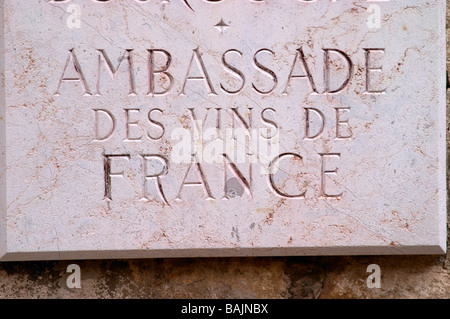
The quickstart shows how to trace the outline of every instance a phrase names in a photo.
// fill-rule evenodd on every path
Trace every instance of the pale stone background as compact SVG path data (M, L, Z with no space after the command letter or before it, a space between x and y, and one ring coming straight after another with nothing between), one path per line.
M244 258L155 259L149 260L54 261L46 262L10 262L0 263L0 298L450 298L450 254L444 256L380 256L334 257ZM70 263L77 263L81 268L82 289L68 289L66 283L67 276L66 269ZM366 283L367 276L366 269L369 264L378 264L381 268L382 289L368 289ZM450 141L450 116L447 115L447 141ZM450 90L447 90L447 111L450 115ZM450 35L450 18L447 13L447 39ZM447 151L448 164L450 164L450 152ZM447 70L450 66L450 59L447 57ZM450 2L447 1L447 10L450 10ZM447 43L447 56L450 51L450 47Z

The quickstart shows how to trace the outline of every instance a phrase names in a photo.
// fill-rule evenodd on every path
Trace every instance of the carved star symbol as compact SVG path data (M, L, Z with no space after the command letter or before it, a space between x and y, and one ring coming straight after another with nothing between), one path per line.
M223 34L225 30L230 26L224 22L222 18L220 21L220 22L215 25L215 28L222 34Z

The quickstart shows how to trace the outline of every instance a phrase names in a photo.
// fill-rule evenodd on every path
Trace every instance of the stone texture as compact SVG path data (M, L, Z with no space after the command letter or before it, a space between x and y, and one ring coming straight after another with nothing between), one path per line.
M66 270L71 261L33 262L9 262L0 264L0 298L7 298L293 298L297 299L334 298L448 298L450 291L450 272L448 266L449 258L434 256L373 256L369 257L309 257L269 258L213 258L85 261L72 261L81 267L82 289L68 289L66 283L67 275ZM366 270L368 264L378 264L381 268L382 289L368 289L366 283L367 275Z
M448 254L444 256L388 256L330 257L250 258L202 258L180 259L128 260L65 261L4 262L0 264L0 298L141 298L206 296L210 298L260 296L275 298L438 298L448 299L450 295L450 258ZM368 289L365 285L367 264L379 263L382 273L382 289ZM82 289L68 289L65 282L68 275L64 272L70 263L79 263L82 273ZM265 280L259 280L257 285L252 281L256 273ZM447 43L447 66L450 66L450 47ZM447 39L450 34L450 17L447 15ZM450 104L450 95L447 94L447 108ZM202 276L206 270L209 275ZM446 123L450 123L449 116Z
M397 254L439 254L445 251L445 113L443 17L444 2L440 0L385 4L381 7L384 18L377 29L369 28L367 6L323 1L315 3L230 1L189 6L181 1L164 4L132 1L84 2L71 8L66 2L36 1L36 5L23 1L4 1L5 58L4 91L6 107L3 126L6 131L3 181L7 186L5 191L3 228L4 260L176 257ZM257 134L257 149L230 147L226 129ZM209 139L202 133L219 125L224 139ZM176 137L181 133L190 135L186 145ZM273 138L267 138L263 129L270 129ZM82 18L78 29L75 12ZM307 19L298 20L299 9ZM262 145L270 146L272 153L268 154ZM214 150L217 157L207 159Z

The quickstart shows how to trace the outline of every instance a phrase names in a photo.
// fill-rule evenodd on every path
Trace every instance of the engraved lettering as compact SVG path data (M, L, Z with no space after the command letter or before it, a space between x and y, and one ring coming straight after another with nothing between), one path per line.
M351 57L339 49L327 48L322 50L324 59L323 72L324 90L322 94L334 94L339 93L348 88L353 77L354 66ZM148 60L145 62L148 73L148 85L147 96L164 96L170 94L178 82L168 70L172 64L172 55L168 51L161 49L147 49ZM98 49L98 61L96 83L96 95L101 96L102 66L106 69L112 81L116 78L123 64L127 64L126 69L122 71L128 73L129 96L136 96L132 56L133 49L127 49L120 58L118 64L114 66L104 49ZM192 52L185 77L183 81L179 95L186 96L186 89L194 92L194 88L187 88L189 81L201 81L206 87L206 93L213 97L217 94L199 48L195 48ZM289 75L282 95L288 95L294 79L307 80L310 90L310 94L319 94L313 75L305 57L304 50L300 46L295 53L294 60L290 66ZM244 91L247 82L245 73L230 62L234 55L243 58L243 53L235 49L228 49L221 56L221 63L226 72L238 80L229 84L224 82L218 83L221 91L228 94L235 95ZM269 49L262 48L253 55L253 65L258 72L271 79L272 84L259 84L258 80L253 80L251 89L262 95L272 94L278 86L278 78L274 71L270 69L261 62L261 55L268 53L274 58L276 54ZM72 48L69 53L64 69L56 90L55 95L59 95L61 86L64 81L74 81L80 83L85 95L91 95L77 59ZM376 63L373 59L373 55L378 52L384 54L384 49L365 49L365 67L366 71L365 80L365 93L376 94L384 94L386 89L380 90L373 88L371 83L376 72L382 73L382 66L374 67ZM343 73L337 77L332 72L339 72Z
M322 133L324 129L325 125L325 117L323 113L319 110L315 108L304 108L305 110L305 139L314 139L320 136ZM319 118L320 123L319 130L318 128L314 135L311 132L311 121L312 121L310 112L312 112L316 114L316 118Z
M241 57L242 57L242 53L237 50L231 49L227 51L222 55L222 62L228 72L229 72L241 79L241 85L238 89L234 90L227 90L221 83L220 85L221 89L225 92L231 94L237 94L243 90L245 83L245 77L244 75L241 71L236 68L232 66L226 61L225 57L227 53L231 53L235 52L236 53Z
M103 156L104 176L104 182L105 186L104 199L109 201L112 200L112 193L111 178L114 177L119 177L123 178L124 176L123 177L124 172L123 171L119 172L114 172L116 173L111 172L111 160L114 158L124 158L128 160L130 159L130 155L128 154L108 155L104 154Z
M269 126L274 129L271 129L270 130L270 135L268 132L265 136L261 130L260 136L264 139L268 140L278 134L279 130L279 128L277 124L272 120L267 119L264 114L268 111L270 111L274 113L275 115L276 111L272 108L265 108L261 113L260 115L261 121ZM276 132L272 133L273 130Z
M183 0L183 3L192 11L194 11L190 4L189 5L188 0Z
M252 135L250 134L250 130L252 127L252 109L254 108L248 108L249 111L248 116L248 124L243 117L237 110L237 108L231 108L232 114L232 126L234 130L236 127L235 120L236 118L240 125L240 126L245 129L245 131L248 135Z
M371 53L375 52L379 52L383 54L384 56L385 52L385 49L379 49L373 48L371 49L364 49L365 53L365 61L366 77L365 94L385 94L386 90L387 89L380 90L372 89L371 86L371 80L370 76L371 72L377 72L382 73L382 66L378 67L371 67L370 64Z
M140 109L125 109L126 121L126 137L125 141L141 141L142 135L141 135L138 137L130 137L130 131L131 126L139 127L139 124L137 120L135 121L131 121L130 116L131 118L131 113L134 112L140 113Z
M179 95L184 96L186 96L185 92L185 88L188 80L200 80L204 81L209 91L209 95L213 95L213 96L217 95L217 94L214 89L204 63L201 57L201 53L199 52L199 48L193 49L193 53L189 64L187 73L183 84L182 89ZM192 66L193 61L195 58L197 64L197 68L201 71L202 75L203 76L189 76Z
M248 118L248 124L244 118L237 110L237 108L231 108L232 114L232 121L233 137L237 142L237 147L236 149L237 157L236 161L239 163L244 163L246 155L250 155L249 162L257 163L257 160L256 145L258 137L257 132L252 130L252 108L248 108L249 112L247 116ZM236 120L243 129L236 130ZM249 142L248 145L248 150L246 153L246 148L247 144L246 142L247 138ZM231 157L234 159L234 152Z
M184 187L196 187L201 186L206 195L206 200L213 200L215 199L212 195L206 180L202 169L200 163L193 157L193 158L184 178L180 188L177 197L174 199L177 201L181 201L181 194ZM195 172L196 172L199 179L198 181L194 181L188 182L186 180L192 168L194 168Z
M278 169L279 162L284 158L295 158L301 162L303 165L303 159L300 155L293 153L283 153L273 159L271 163L269 165L269 185L272 191L276 194L280 196L280 197L293 199L298 198L304 198L306 193L306 189L303 193L293 195L292 194L288 194L279 190L279 188L275 185L273 176Z
M193 133L194 131L193 138L194 138L193 142L195 158L199 160L199 162L202 162L203 158L203 128L207 118L210 108L206 108L206 112L204 117L202 121L198 120L197 119L196 115L193 108L189 108L188 110L190 111L191 118L193 125Z
M154 49L150 50L147 50L149 54L148 64L149 84L148 96L162 96L170 93L173 87L174 83L174 79L172 75L167 71L171 64L172 58L170 53L164 50L160 49ZM155 75L163 75L169 80L169 84L166 88L159 92L155 92ZM165 55L167 59L165 66L155 71L154 53L157 52Z
M168 165L167 160L163 157L159 155L153 155L141 155L142 159L144 180L143 187L143 195L141 199L147 201L149 200L147 192L147 182L153 180L155 184L157 192L164 204L170 206L167 200L162 187L161 181L161 177L167 175L168 171ZM148 162L155 161L159 162L162 166L161 171L155 174L148 174Z
M222 154L224 151L224 142L219 135L219 129L210 127L205 130L203 134L203 142L208 141L212 141L205 145L203 152L202 158L205 163L220 163L224 160L222 158Z
M199 134L201 135L201 129L204 125L206 121L210 108L206 108L206 111L202 121L198 120L194 110L194 108L188 108L188 109L190 112L191 119L194 127L196 129L200 132Z
M105 140L111 136L115 130L116 122L115 118L112 113L107 110L103 109L92 109L95 113L94 121L95 131L95 140L97 141L101 141ZM109 129L105 135L105 132L102 136L100 128L101 127L100 122L100 114L104 114L108 120L109 124Z
M305 56L303 52L302 48L298 48L296 53L292 67L289 75L288 78L285 90L282 94L284 95L288 95L288 89L290 85L291 80L294 79L307 79L310 86L313 92L318 94L318 92L312 76L305 59ZM299 75L294 74L295 68L298 60L300 60L304 71L307 74Z
M203 160L209 163L222 163L222 155L221 155L224 151L224 143L223 138L220 131L221 125L221 119L220 114L221 108L216 108L216 123L215 127L210 127L200 134L202 134L202 146L204 141L212 141L204 147L202 156ZM191 116L195 123L199 124L199 121L194 120L196 117L192 110ZM207 115L205 115L203 122L204 124L206 120ZM207 108L207 113L209 110ZM202 131L203 129L203 124L202 126Z
M239 170L235 164L231 161L230 160L226 154L223 154L224 162L224 184L226 184L228 180L227 171L230 170L234 175L237 179L239 183L244 189L245 191L251 199L253 199L252 192L251 193L252 175L252 165L250 162L249 167L249 178L248 182L247 180ZM226 200L230 199L229 197L229 193L225 191L225 196L221 199Z
M254 66L258 69L262 71L267 75L271 77L274 83L271 89L267 91L264 91L256 87L256 86L253 82L252 85L253 89L257 92L264 95L272 93L275 89L278 83L278 79L275 73L274 72L258 62L257 57L258 54L264 52L269 52L273 57L275 54L272 50L268 49L261 49L255 53L253 59Z
M323 49L324 53L324 76L325 92L323 93L338 93L343 90L345 89L345 88L350 82L353 72L353 64L350 58L347 54L340 50L334 49ZM330 52L334 52L340 55L347 62L348 68L348 74L345 80L342 85L338 88L333 90L330 89L330 69L329 71L330 63Z
M192 145L192 137L190 131L187 129L178 127L172 131L171 136L172 145L173 144L171 154L171 160L175 163L191 163ZM182 138L176 143L173 142L180 138Z
M219 132L221 128L221 118L220 114L221 108L216 108L217 114L216 127Z
M350 107L337 107L336 109L335 107L336 113L336 138L339 139L350 139L353 135L352 131L348 123L349 119L343 120L341 119L342 113L343 112L350 112ZM341 131L341 126L345 126L348 134L344 135Z
M155 137L154 137L149 133L151 132L147 132L147 135L150 140L155 140L153 141L159 140L163 137L165 133L165 129L162 123L152 119L152 113L157 111L158 112L162 114L163 114L163 111L162 110L158 108L153 108L155 109L151 109L148 113L148 119L150 123L154 126L159 127L161 131L160 135L158 135Z
M333 169L331 170L326 168L325 161L326 157L335 157L339 159L340 159L341 155L340 153L318 153L321 157L321 197L332 198L339 198L341 197L343 193L337 194L328 194L327 190L326 189L326 175L337 175L338 168Z
M96 95L101 96L100 90L101 70L102 60L109 73L112 80L114 80L117 73L124 60L126 60L128 65L129 81L130 90L129 93L130 96L136 95L134 80L133 68L131 56L132 49L127 49L124 54L119 60L117 68L114 68L110 60L103 49L98 50L99 53L98 58L97 78L96 91L97 89Z
M85 96L90 96L92 95L89 90L85 79L77 58L74 52L74 49L72 49L67 52L69 52L63 72L59 82L55 93L53 94L56 96L60 96L60 88L63 82L78 82L80 83L83 90ZM69 64L71 64L77 76L75 77L66 77L65 75Z

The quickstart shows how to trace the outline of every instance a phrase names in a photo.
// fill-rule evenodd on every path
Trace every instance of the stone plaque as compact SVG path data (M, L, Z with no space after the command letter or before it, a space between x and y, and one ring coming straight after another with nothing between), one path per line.
M1 191L0 254L3 260L169 257L379 254L442 254L446 248L445 0L380 1L307 0L126 0L25 0L2 1L1 76Z

